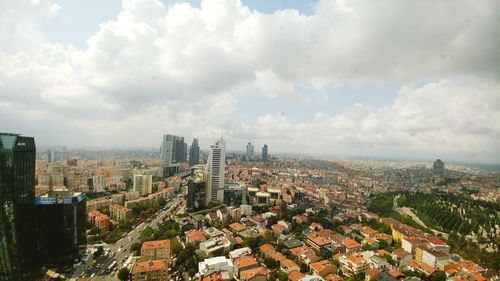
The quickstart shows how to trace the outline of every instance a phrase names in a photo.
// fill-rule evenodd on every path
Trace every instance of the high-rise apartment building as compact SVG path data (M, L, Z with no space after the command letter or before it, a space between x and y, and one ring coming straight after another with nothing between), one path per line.
M200 150L198 142L198 139L194 138L196 139L193 139L192 145L191 145L189 153L189 162L190 166L193 166L199 164L199 156Z
M81 249L85 247L86 243L87 214L86 209L86 196L82 193L74 193L67 189L61 189L59 190L51 190L47 194L37 197L35 201L36 207L36 228L38 257L41 263L45 265L73 265L74 259L79 257Z
M36 247L35 187L35 166L36 150L34 138L22 136L16 134L0 133L0 281L22 281L32 279L32 274L37 263Z
M253 157L254 153L254 147L251 143L250 141L246 146L246 159L247 161L251 161Z
M262 148L262 161L268 161L268 147L266 143Z
M161 158L165 164L169 164L175 162L186 162L187 150L187 145L184 141L184 138L177 136L168 134L163 136L163 139L161 147Z
M434 175L439 176L444 176L445 169L443 160L437 159L434 163L433 167Z
M139 192L140 196L144 196L152 193L152 175L135 174L133 178L133 190Z
M211 202L222 202L224 197L224 187L225 165L225 143L222 138L209 148L209 155L207 163L208 181L208 186L206 194L207 198L207 204Z

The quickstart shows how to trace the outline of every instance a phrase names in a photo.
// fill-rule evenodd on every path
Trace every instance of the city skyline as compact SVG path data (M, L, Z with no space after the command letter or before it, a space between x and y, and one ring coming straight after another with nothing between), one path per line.
M228 143L228 150L241 150L250 141L259 147L267 143L274 153L297 152L313 155L353 155L402 159L445 159L453 161L498 164L500 160L500 99L498 39L500 4L496 1L464 1L459 3L410 1L367 3L363 1L279 1L271 3L232 0L216 1L150 1L128 0L112 3L39 0L2 3L0 37L3 43L0 47L0 126L2 130L36 137L40 146L148 148L158 146L158 141L165 132L173 132L188 139L198 138L204 149L223 132Z

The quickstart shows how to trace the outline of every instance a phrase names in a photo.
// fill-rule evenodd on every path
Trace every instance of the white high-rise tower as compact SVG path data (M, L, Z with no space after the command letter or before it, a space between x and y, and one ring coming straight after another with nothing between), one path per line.
M225 166L225 143L222 137L215 144L210 147L208 161L207 160L208 183L206 195L207 197L207 204L210 202L222 202L224 197L224 188Z

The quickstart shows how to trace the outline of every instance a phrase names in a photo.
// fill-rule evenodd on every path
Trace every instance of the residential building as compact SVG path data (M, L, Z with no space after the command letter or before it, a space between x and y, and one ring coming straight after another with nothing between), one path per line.
M268 281L267 277L270 272L270 270L264 267L260 266L255 268L250 269L240 272L240 280L243 281Z
M368 262L362 257L358 255L347 254L345 255L341 255L339 261L341 265L343 273L346 275L351 275L360 273L365 271L369 266Z
M191 229L193 230L190 230L185 233L186 239L186 243L192 243L193 245L197 245L201 242L205 241L206 239L204 232L200 230L195 229Z
M250 269L259 267L259 264L256 259L252 256L248 255L245 255L240 257L233 261L235 270L235 274L238 278L239 277L241 272Z
M152 193L152 175L139 174L135 174L133 178L133 190L139 193L141 197Z
M242 248L236 249L232 251L229 252L229 257L233 262L243 256L249 256L252 254L252 250L248 247L244 247Z
M267 258L274 254L276 251L274 247L270 244L266 244L268 243L261 245L259 248L260 252L264 255L265 258Z
M155 241L147 241L142 244L141 251L141 260L145 261L152 260L165 260L169 265L170 261L170 240L157 240Z
M287 259L280 261L280 269L287 274L291 273L293 271L300 271L300 267L294 262L291 260Z
M111 219L118 221L128 219L132 217L132 210L124 207L120 205L114 204L109 207L109 208Z
M247 204L242 204L241 206L240 204L241 213L242 217L244 214L244 216L249 217L252 215L252 206Z
M143 261L135 263L132 272L132 281L165 281L169 280L168 277L168 266L167 261L163 260L151 260L147 261Z
M229 259L223 256L219 256L215 257L206 259L202 262L198 262L198 271L201 277L208 276L214 273L219 273L222 275L226 275L230 279L234 278L234 266L233 262Z
M203 252L208 256L210 257L214 256L221 255L227 250L230 250L232 246L231 242L225 237L217 237L201 242L199 245L199 249Z
M310 264L310 266L311 272L317 275L324 277L329 274L332 273L336 273L336 266L331 263L330 261L326 260L322 260Z
M105 231L109 231L111 227L110 219L107 215L95 210L92 211L88 212L88 223L93 227L97 227L102 230Z

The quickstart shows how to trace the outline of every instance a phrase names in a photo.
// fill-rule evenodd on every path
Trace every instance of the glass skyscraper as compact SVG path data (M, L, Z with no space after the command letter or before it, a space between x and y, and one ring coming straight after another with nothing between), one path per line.
M262 161L268 161L268 147L266 143L262 148Z
M35 164L36 150L34 138L6 133L0 133L0 281L20 281L31 280L36 267L37 258L36 251L35 218Z
M37 244L38 257L41 265L69 265L73 264L74 260L80 256L80 252L85 249L86 243L86 228L87 224L86 197L84 193L75 193L65 188L60 190L54 190L42 196L36 197L36 214L37 218L36 222Z
M190 166L193 166L198 164L199 162L199 154L200 150L198 142L198 139L194 138L192 144L190 148L189 158L189 162Z

